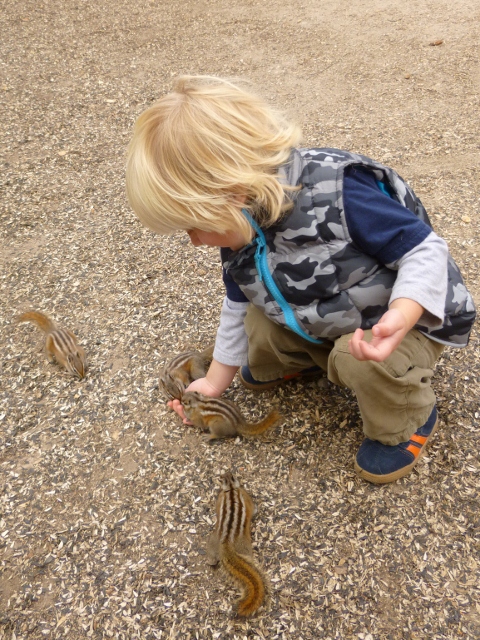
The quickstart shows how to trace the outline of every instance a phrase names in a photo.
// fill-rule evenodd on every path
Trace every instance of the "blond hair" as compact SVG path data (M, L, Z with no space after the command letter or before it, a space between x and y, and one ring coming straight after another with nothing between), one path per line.
M156 232L166 234L179 230L195 229L225 233L231 231L240 232L248 243L254 234L241 211L243 202L262 227L273 224L290 205L285 189L278 180L278 168L288 160L292 148L299 144L301 134L297 126L288 122L281 113L271 108L260 98L228 80L207 76L182 76L177 79L172 93L166 95L141 114L137 121L128 151L126 177L128 199L134 211L144 225Z

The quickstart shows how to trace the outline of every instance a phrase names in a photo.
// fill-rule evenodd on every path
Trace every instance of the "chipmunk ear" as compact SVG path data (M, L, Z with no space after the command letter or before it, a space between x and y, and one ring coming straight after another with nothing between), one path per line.
M238 480L233 473L229 471L224 474L221 479L222 490L227 491L232 488L237 488L241 485Z

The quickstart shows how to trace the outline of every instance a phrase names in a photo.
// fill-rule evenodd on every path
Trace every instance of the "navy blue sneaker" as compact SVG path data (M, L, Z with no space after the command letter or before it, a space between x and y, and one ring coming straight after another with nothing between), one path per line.
M300 378L313 378L323 374L320 366L314 366L292 374L287 375L283 377L268 381L256 381L253 377L248 366L243 366L239 373L239 377L242 384L248 389L256 391L261 391L270 389L290 380Z
M438 418L435 405L426 423L413 434L408 442L403 442L395 446L389 446L367 438L362 443L357 453L355 463L355 471L364 479L373 483L388 483L396 480L408 474L420 459L424 453L430 438L436 430L438 423Z

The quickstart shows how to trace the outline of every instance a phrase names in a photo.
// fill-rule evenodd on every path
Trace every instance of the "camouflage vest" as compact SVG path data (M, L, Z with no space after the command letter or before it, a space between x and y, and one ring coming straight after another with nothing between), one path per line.
M371 170L377 180L386 185L390 194L431 227L426 211L413 191L395 171L364 156L334 149L301 149L293 152L289 163L283 168L286 183L292 185L302 184L302 189L295 194L293 208L275 225L263 230L266 243L265 261L276 287L288 304L301 331L313 338L333 340L358 328L370 329L386 311L397 272L388 268L373 257L364 253L352 243L347 225L343 205L343 178L345 167L352 165L362 166ZM443 327L432 330L417 324L416 328L438 342L459 347L466 346L475 315L473 300L466 288L454 259L449 254L448 265L448 289ZM256 267L257 238L252 243L232 254L224 266L252 304L258 307L273 321L284 326L291 326L272 292L264 283L272 280L260 277Z

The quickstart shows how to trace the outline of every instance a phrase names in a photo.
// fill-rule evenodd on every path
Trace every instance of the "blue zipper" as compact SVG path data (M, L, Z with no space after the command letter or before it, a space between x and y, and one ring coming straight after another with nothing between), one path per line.
M300 327L293 311L278 288L268 268L267 253L267 244L262 230L255 220L251 216L246 209L242 209L242 212L257 234L253 242L257 245L254 258L259 277L264 284L267 290L271 295L280 307L285 319L287 326L293 331L309 342L316 344L322 344L324 340L314 338L309 335Z

